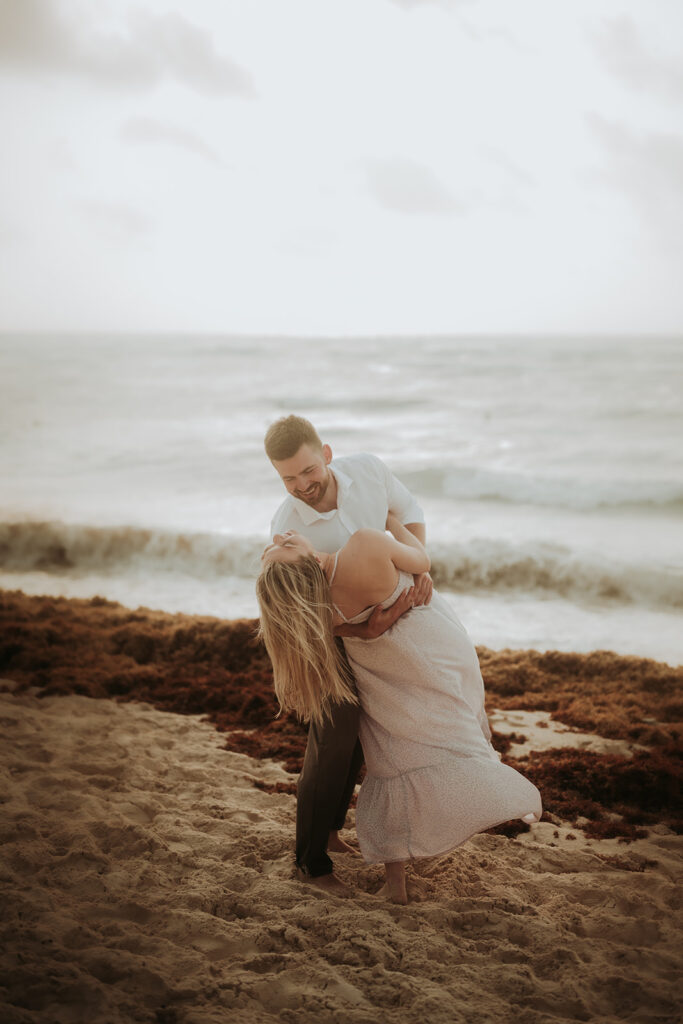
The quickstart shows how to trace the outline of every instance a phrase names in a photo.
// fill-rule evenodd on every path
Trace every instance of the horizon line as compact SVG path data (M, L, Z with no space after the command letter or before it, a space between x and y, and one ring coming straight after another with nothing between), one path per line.
M218 338L226 340L297 341L314 340L335 341L358 340L406 340L423 339L427 340L474 338L500 339L573 338L613 338L640 339L644 338L683 339L683 330L650 330L646 329L634 331L608 330L580 331L544 330L522 331L491 331L483 330L461 331L425 331L397 332L387 331L371 332L327 333L321 332L279 333L252 331L135 329L80 328L76 329L26 328L0 328L0 338L11 336L30 337L73 337L102 336L118 338L148 337L167 338Z

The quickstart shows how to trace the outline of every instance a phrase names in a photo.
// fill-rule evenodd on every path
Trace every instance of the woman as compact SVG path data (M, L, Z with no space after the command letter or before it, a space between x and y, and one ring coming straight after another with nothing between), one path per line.
M412 574L428 571L431 563L423 545L391 514L386 521L390 534L361 529L335 555L316 551L306 538L293 532L277 536L263 554L263 569L257 583L262 635L273 664L275 689L282 710L294 710L303 720L320 719L333 701L361 703L360 736L368 771L357 800L356 827L362 854L368 863L385 862L388 895L394 902L407 903L405 865L408 860L444 854L478 832L517 816L528 822L539 821L542 809L539 790L521 774L503 764L490 742L491 734L484 708L484 689L476 652L464 628L443 598L435 592L429 605L413 608L377 639L343 638L358 693L333 638L334 625L366 620L378 603L387 608L412 586Z

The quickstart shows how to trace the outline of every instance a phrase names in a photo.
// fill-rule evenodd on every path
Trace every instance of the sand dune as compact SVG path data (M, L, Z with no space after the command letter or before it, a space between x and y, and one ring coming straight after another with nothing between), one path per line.
M289 1024L333 1024L587 1021L672 1022L679 1019L681 922L677 917L683 840L662 824L648 829L648 837L627 843L591 838L559 821L543 821L515 839L482 833L441 861L411 873L412 904L400 908L375 897L381 872L352 857L337 857L338 873L358 892L352 900L327 897L291 877L295 797L261 789L292 781L280 766L225 749L225 736L199 716L162 712L149 705L78 696L44 696L20 691L0 693L2 732L2 841L3 941L0 1015L6 1024L120 1024L260 1024L278 1019Z

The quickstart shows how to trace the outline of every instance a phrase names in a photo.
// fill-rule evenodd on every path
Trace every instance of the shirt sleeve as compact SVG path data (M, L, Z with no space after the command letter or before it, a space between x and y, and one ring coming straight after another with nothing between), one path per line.
M398 480L383 462L379 458L375 457L376 464L383 477L387 495L388 508L404 525L410 523L425 523L425 517L422 508L405 485Z

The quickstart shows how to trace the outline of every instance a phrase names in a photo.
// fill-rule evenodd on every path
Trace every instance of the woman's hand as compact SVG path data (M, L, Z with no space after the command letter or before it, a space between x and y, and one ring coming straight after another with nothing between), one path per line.
M433 580L428 572L414 575L414 606L428 605L431 601L433 589Z

